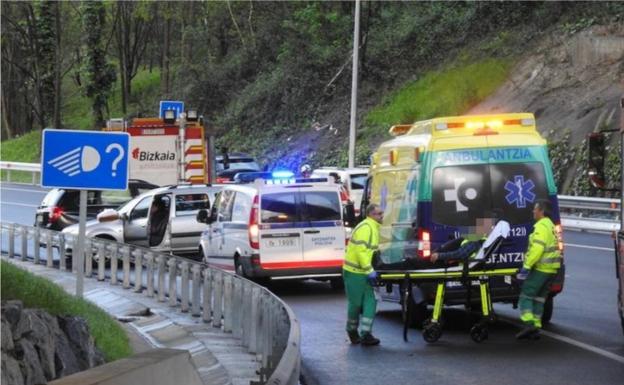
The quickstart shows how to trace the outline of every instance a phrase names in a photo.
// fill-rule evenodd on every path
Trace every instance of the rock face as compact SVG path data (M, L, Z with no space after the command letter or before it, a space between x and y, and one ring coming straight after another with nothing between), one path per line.
M42 310L36 309L24 309L21 301L7 301L2 303L1 318L1 349L2 357L1 384L26 385L45 384L49 381L96 366L104 363L103 355L98 351L90 334L86 322L81 317L63 316L53 316Z

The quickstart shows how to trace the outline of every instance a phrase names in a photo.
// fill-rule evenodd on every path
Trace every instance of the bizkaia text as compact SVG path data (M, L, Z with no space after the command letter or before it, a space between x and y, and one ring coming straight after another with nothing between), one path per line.
M142 161L160 161L175 160L175 153L173 152L142 151L137 147L132 150L132 157L137 160Z

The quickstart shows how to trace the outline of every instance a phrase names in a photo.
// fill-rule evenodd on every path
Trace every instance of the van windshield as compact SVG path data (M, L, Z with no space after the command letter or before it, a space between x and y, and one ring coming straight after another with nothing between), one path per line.
M476 219L493 210L499 212L503 219L513 224L524 224L532 222L532 210L534 202L539 199L548 199L548 193L543 164L535 162L531 163L484 164L441 167L436 168L433 174L432 197L432 219L434 223L452 226L475 226Z

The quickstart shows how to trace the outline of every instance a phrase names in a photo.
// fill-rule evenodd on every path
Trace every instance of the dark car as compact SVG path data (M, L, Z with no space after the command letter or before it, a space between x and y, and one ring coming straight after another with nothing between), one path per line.
M231 181L237 173L244 172L257 172L262 170L253 157L247 154L241 153L230 153L225 156L221 155L216 155L216 170L217 178Z
M49 191L44 198L36 211L35 226L60 231L69 226L79 222L79 215L80 190L73 190L56 188ZM128 185L128 189L124 191L115 191L111 190L103 191L89 190L87 193L87 218L94 219L99 212L108 208L116 208L144 192L159 187L143 180L138 180L130 179Z

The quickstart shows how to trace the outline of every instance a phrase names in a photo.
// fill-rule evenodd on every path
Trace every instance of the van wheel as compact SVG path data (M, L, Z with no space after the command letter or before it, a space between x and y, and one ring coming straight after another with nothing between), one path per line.
M333 278L331 279L330 280L330 285L332 290L337 291L342 291L344 288L344 282L342 278Z
M200 246L198 250L198 254L193 259L200 262L207 262L205 259L203 248Z
M410 322L410 326L419 329L423 328L428 316L427 302L423 302L416 304L411 296L408 302L407 311Z
M240 262L238 257L235 257L234 264L235 262L235 271L236 275L240 276L244 278L248 278L244 267L241 262Z
M545 325L549 324L551 320L553 312L554 301L554 297L551 295L549 295L544 305L544 308L542 316L542 324Z

